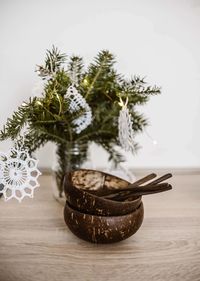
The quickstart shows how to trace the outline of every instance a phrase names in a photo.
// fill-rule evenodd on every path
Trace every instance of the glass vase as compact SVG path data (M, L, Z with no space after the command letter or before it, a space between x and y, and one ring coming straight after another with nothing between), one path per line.
M89 143L87 142L81 142L73 141L75 142L70 142L62 144L58 144L56 152L57 156L57 163L52 170L52 178L53 176L52 182L53 194L56 200L63 205L64 205L66 200L65 197L63 186L63 182L65 174L68 172L79 169L85 165L83 164L87 162L87 169L88 167L93 168L89 166L88 165L88 149Z

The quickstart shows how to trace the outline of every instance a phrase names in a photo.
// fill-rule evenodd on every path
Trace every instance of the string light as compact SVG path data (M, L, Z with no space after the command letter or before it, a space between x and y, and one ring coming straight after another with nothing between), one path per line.
M156 146L158 144L157 140L152 137L146 130L145 128L144 131L147 136L151 141L154 146Z
M88 80L86 78L83 80L83 83L86 87L89 83Z

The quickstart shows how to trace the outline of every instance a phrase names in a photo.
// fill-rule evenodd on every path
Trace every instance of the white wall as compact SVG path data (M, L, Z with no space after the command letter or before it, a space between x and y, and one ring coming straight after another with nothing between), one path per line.
M154 146L146 134L136 137L143 147L135 157L128 155L128 165L135 167L200 167L200 131L199 127L200 115L200 37L199 29L200 25L200 2L196 0L137 0L98 0L60 0L54 1L0 0L0 126L4 123L13 110L32 94L31 92L37 77L34 71L35 65L43 62L45 50L55 44L64 52L79 54L85 57L85 61L89 62L98 51L104 48L108 49L117 55L118 69L128 76L132 74L139 74L146 77L150 84L162 85L162 95L158 97L153 97L148 105L141 109L150 120L151 125L148 129L148 133L157 140L158 144ZM51 166L53 159L52 146L48 146L40 152L40 166ZM98 158L98 166L105 165L107 157L101 154L101 150L93 147L92 158ZM9 142L0 143L0 150L8 149Z

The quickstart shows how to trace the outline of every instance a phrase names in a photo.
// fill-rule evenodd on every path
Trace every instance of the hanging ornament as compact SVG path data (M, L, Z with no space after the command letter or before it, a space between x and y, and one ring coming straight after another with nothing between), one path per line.
M35 188L39 186L37 179L41 173L37 168L38 160L31 158L27 150L23 149L16 144L12 149L7 153L0 152L0 193L2 193L4 197L5 201L9 200L12 198L16 198L20 203L23 198L27 196L33 198L33 193Z
M120 111L118 121L118 131L119 141L122 147L125 151L133 151L134 149L134 144L133 140L134 136L134 132L132 127L132 123L131 116L127 107L128 99L127 97L125 104L120 97L120 101L119 105L123 108Z
M78 84L77 67L76 63L74 63L72 71L70 72L70 76L72 83L72 84L67 90L66 97L69 101L69 109L70 113L72 113L77 112L81 110L84 112L78 118L72 121L72 124L75 126L74 131L78 134L85 129L91 124L92 120L92 112L90 107L83 96L77 91L76 86Z
M90 106L88 104L82 95L78 93L77 88L76 90L75 86L71 85L68 89L67 92L66 97L69 101L69 109L70 113L76 112L82 110L84 111L83 114L76 119L72 122L75 127L74 129L77 134L78 134L85 129L91 124L92 120L92 114Z
M77 61L73 61L73 63L70 70L69 71L69 76L71 81L74 86L77 86L78 84L78 79L79 81L77 73L78 72L78 68Z

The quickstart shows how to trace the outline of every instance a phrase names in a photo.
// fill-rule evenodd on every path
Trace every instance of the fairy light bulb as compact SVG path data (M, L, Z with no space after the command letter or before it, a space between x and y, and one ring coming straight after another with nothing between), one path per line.
M157 140L152 137L145 129L144 131L147 136L151 141L154 146L156 146L158 144Z
M153 144L155 145L159 144L157 142L157 140L153 140Z
M84 77L83 83L86 87L89 83L87 79L85 78Z

